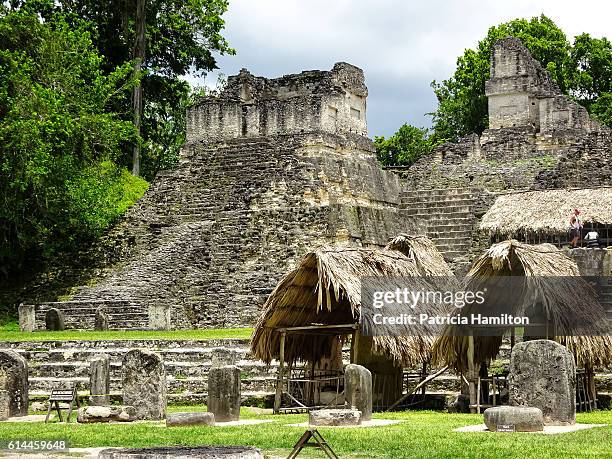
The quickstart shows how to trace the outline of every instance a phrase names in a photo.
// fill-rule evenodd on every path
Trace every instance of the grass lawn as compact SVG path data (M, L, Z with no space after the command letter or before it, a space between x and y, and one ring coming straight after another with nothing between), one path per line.
M341 458L519 458L541 458L612 457L612 426L559 435L491 433L453 433L454 428L482 422L482 415L454 414L425 411L409 411L396 413L374 414L375 418L404 420L401 424L379 427L347 429L320 428L327 441ZM146 422L126 424L103 424L87 425L50 423L0 423L0 439L68 439L71 447L122 446L129 447L218 444L229 445L252 445L260 448L269 456L286 457L293 445L304 431L304 427L287 427L286 424L305 422L307 415L259 415L243 407L242 418L260 418L274 421L265 424L224 427L176 427L168 429L161 422ZM612 424L612 411L598 411L591 413L577 414L578 422ZM324 457L322 452L312 449L303 453L304 457ZM170 407L169 411L193 411L203 408L185 407Z
M114 331L72 330L58 331L37 331L30 333L19 331L19 326L15 322L11 322L0 327L0 342L44 341L67 340L135 340L139 339L148 340L156 339L163 340L201 340L235 338L250 339L253 329L247 328L180 330L158 331L154 330Z

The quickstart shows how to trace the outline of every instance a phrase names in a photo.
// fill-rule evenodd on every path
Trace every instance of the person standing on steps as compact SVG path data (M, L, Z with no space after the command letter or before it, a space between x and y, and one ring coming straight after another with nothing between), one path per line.
M570 222L570 243L572 248L576 248L581 235L581 230L583 226L580 216L580 209L574 209L574 212L571 214L569 224Z

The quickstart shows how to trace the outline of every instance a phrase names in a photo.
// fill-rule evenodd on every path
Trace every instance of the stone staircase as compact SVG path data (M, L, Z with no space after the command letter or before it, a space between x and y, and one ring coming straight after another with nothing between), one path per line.
M133 302L120 300L104 301L99 300L95 301L84 300L80 301L48 302L35 305L35 319L36 329L45 330L45 316L48 310L54 308L64 312L64 324L67 329L94 329L96 310L101 309L107 314L109 323L109 329L114 330L130 330L147 329L149 326L149 318L147 310L140 304Z
M277 361L268 366L253 357L249 348L251 342L247 339L218 339L214 340L141 340L61 341L0 343L0 349L11 348L28 359L30 396L30 401L45 401L52 389L72 387L75 383L82 397L89 396L89 383L90 361L94 356L105 353L111 357L111 400L121 403L121 361L124 354L133 348L149 349L159 353L163 358L166 370L168 402L174 404L206 403L207 393L207 375L212 363L212 349L216 347L226 347L234 349L239 355L238 365L241 370L242 401L243 405L270 406L273 399L278 367ZM461 389L458 375L448 372L433 380L427 387L428 394L455 394ZM598 374L596 378L597 389L601 392L612 392L612 374ZM510 347L508 342L503 342L497 366L508 368ZM343 359L348 363L348 348ZM408 370L414 372L417 368Z
M18 343L0 343L0 347L10 347L28 359L30 394L31 400L45 400L52 389L71 387L76 384L79 391L84 395L89 393L90 360L95 356L105 352L111 359L111 398L120 401L121 393L121 361L124 354L134 348L147 348L159 353L163 358L167 375L167 390L169 403L205 403L207 394L207 375L212 363L212 348L221 346L234 348L240 356L238 365L241 369L242 391L243 399L258 404L264 403L274 392L277 370L277 366L274 362L270 367L252 357L249 350L249 339L224 339L200 341L133 340L82 341L61 341Z
M469 253L472 241L471 233L474 220L474 213L475 199L471 190L467 189L451 188L453 189L404 190L400 196L401 202L400 207L405 213L408 218L413 218L427 226L426 235L434 241L438 249L448 261L452 261L465 256Z

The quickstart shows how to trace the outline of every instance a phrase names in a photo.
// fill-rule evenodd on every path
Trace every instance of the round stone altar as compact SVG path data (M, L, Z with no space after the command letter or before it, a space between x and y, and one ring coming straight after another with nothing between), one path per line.
M119 449L106 449L101 451L98 456L99 459L185 459L189 458L222 459L263 459L264 457L260 450L254 447L242 446L200 446L198 447L162 447Z

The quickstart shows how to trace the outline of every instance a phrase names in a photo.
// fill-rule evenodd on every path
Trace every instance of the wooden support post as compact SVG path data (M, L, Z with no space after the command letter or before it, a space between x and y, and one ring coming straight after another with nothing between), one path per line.
M274 413L278 414L280 411L282 400L282 391L284 379L284 357L285 343L286 333L281 331L280 343L279 360L279 365L277 379L276 390L274 404Z
M356 363L355 359L356 351L356 336L358 332L356 329L352 331L351 338L350 359L350 364L354 364Z
M469 392L470 400L470 410L472 413L476 413L475 407L477 400L476 388L475 383L476 375L474 359L475 352L474 345L474 339L473 332L470 332L470 335L468 337L468 351L467 349L468 371Z
M477 397L476 404L476 409L477 414L480 414L481 394L481 378L482 377L478 376L477 390L476 399Z
M494 407L496 404L496 393L497 387L496 380L496 376L492 376L492 392L493 390L492 403Z
M352 345L352 361L351 363L357 364L358 355L359 337L360 333L358 329L356 329L353 334L352 336L353 340Z
M516 340L516 332L514 327L512 327L511 332L511 340L510 345L511 343L511 352L515 344Z

